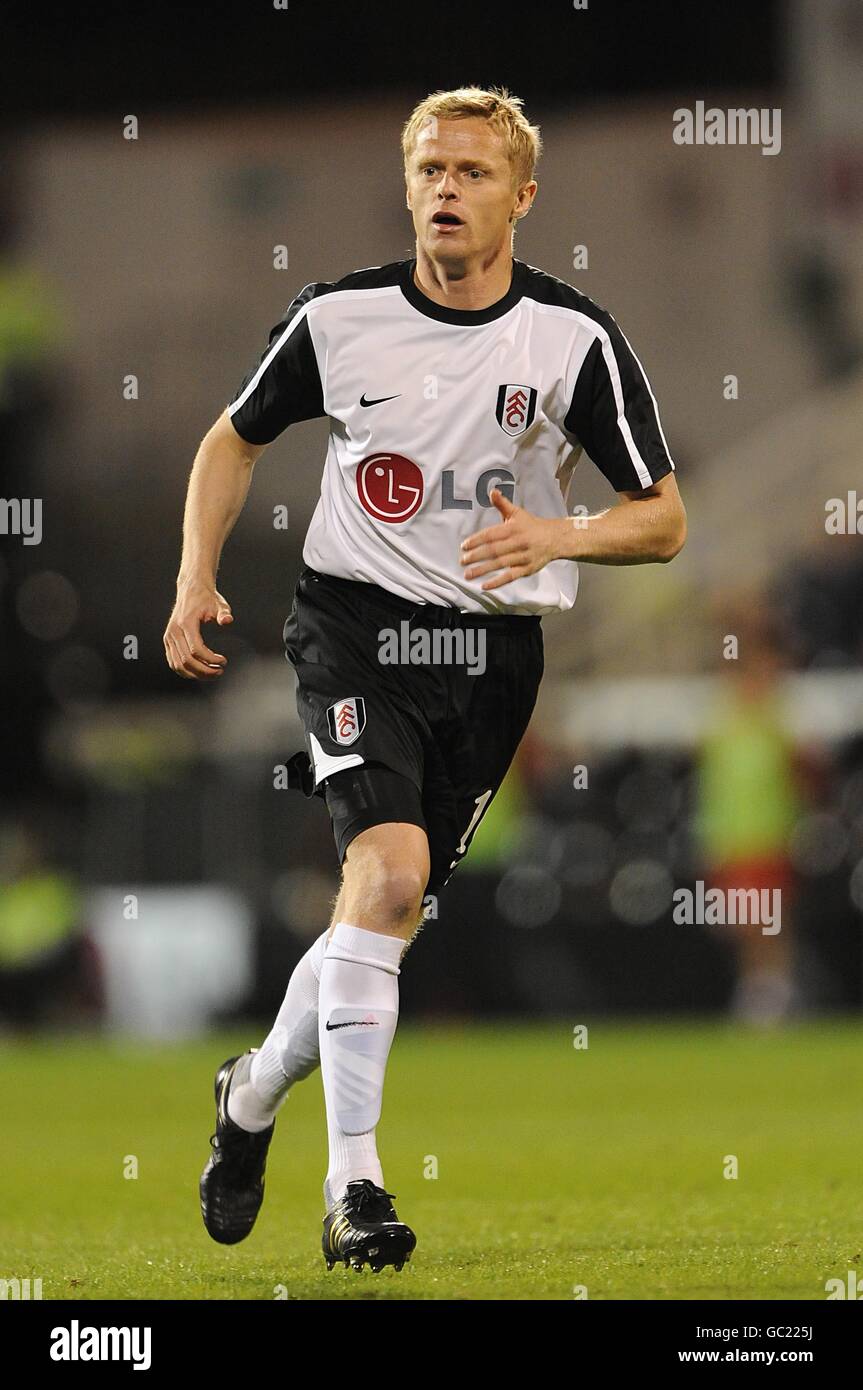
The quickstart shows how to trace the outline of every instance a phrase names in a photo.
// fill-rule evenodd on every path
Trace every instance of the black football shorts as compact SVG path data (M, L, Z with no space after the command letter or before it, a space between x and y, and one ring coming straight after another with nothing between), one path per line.
M301 572L284 635L286 657L297 673L297 707L305 729L306 749L288 761L288 785L326 800L341 864L352 838L373 825L394 821L415 824L427 830L431 867L426 894L440 891L468 850L473 833L505 776L532 714L545 664L540 616L460 613L458 609L413 602L372 584L326 576L307 567Z

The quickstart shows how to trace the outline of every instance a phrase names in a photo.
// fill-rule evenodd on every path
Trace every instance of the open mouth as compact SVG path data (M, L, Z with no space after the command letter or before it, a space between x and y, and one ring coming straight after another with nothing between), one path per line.
M459 227L464 225L462 221L457 215L447 212L438 212L433 215L432 221L433 225L443 228L452 227L452 228Z

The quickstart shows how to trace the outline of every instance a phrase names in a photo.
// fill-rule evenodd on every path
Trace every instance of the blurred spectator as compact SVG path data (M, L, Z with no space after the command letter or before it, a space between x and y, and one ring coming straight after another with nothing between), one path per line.
M774 934L764 930L762 921L719 927L720 933L732 933L739 975L731 1005L734 1015L748 1022L768 1025L784 1018L794 1007L792 912L795 887L789 852L790 837L800 812L801 798L798 754L782 724L778 706L778 678L784 658L759 596L749 596L725 609L725 619L738 641L737 659L726 661L727 688L725 701L697 759L697 829L706 866L705 888L717 888L724 893L753 890L778 894L780 930Z
M94 1008L98 1000L92 954L81 933L81 899L76 885L69 876L47 863L39 835L31 829L6 824L0 827L0 1025L25 1028L53 1021L68 1023Z

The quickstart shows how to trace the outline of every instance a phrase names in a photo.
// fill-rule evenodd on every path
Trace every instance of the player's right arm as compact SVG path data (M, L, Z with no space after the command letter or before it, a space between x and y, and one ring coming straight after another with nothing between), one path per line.
M311 282L300 291L277 324L270 331L268 345L233 400L202 441L192 469L185 510L183 551L177 582L177 599L164 635L167 662L178 675L191 679L215 679L224 671L227 658L207 648L200 635L201 622L215 621L222 626L233 621L229 604L215 587L221 550L245 503L256 459L290 424L324 416L323 387L308 321L309 307L316 298L334 288L334 284Z
M215 587L221 550L245 503L256 461L267 445L250 444L237 433L227 409L217 420L200 444L191 473L184 512L182 556L178 575L176 601L163 637L167 663L182 678L207 680L219 677L226 667L227 657L210 649L201 637L201 624L212 620L223 626L234 621L229 604Z

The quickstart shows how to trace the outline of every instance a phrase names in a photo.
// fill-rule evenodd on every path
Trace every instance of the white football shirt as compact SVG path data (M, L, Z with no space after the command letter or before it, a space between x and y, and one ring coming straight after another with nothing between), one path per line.
M577 565L556 560L535 574L483 594L481 584L493 574L467 582L458 556L463 539L501 520L488 495L494 487L537 516L565 517L571 474L583 449L618 492L643 489L673 470L653 393L637 357L612 316L572 286L541 270L514 259L511 287L501 300L482 310L454 310L425 297L414 281L415 258L304 286L270 335L269 346L228 407L235 429L248 443L267 444L294 422L326 415L331 423L320 495L304 544L303 561L318 572L373 583L408 599L486 613L541 614L572 607L577 589Z

